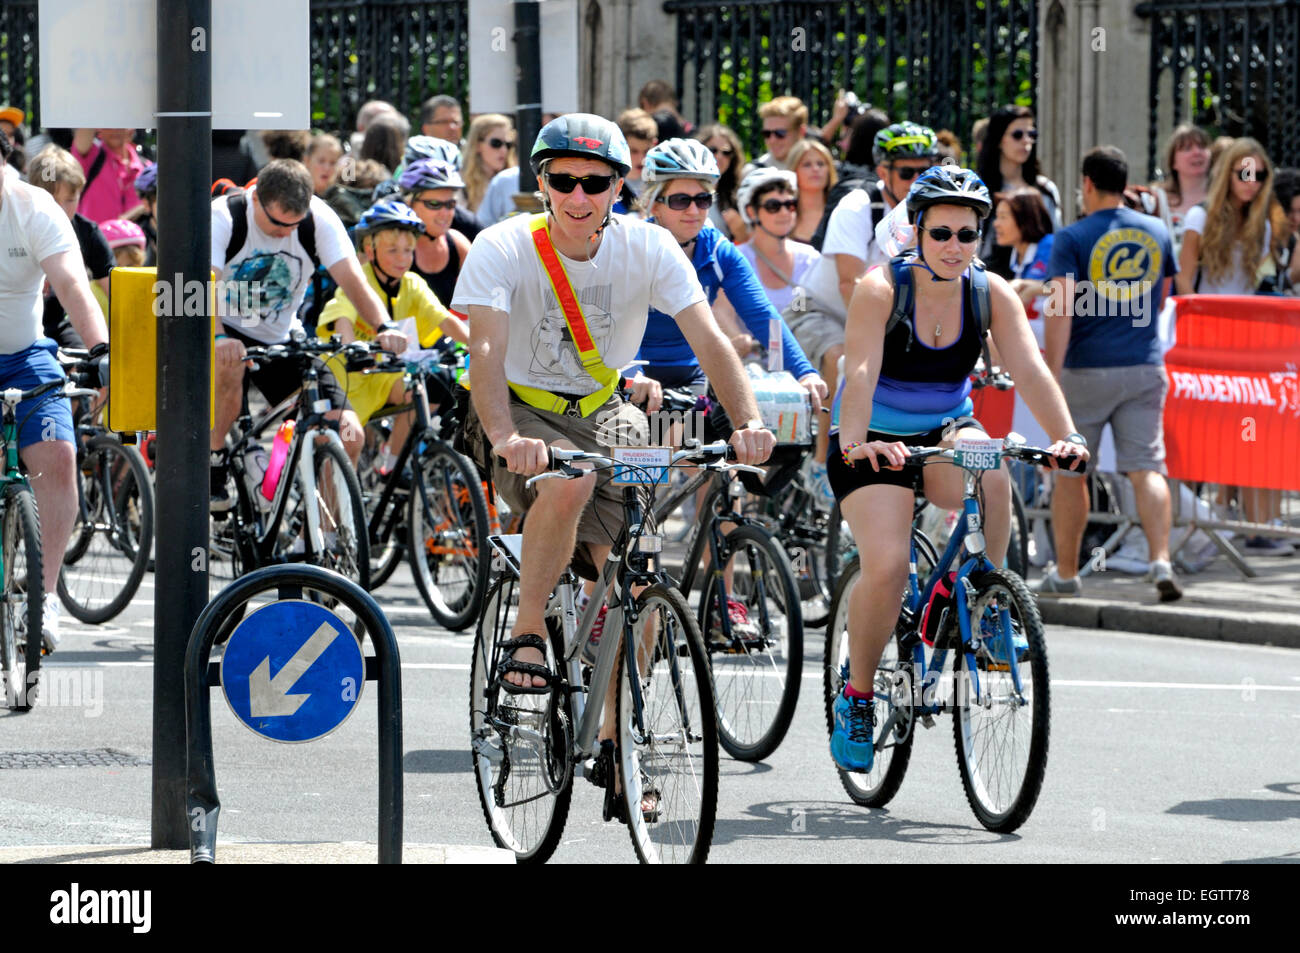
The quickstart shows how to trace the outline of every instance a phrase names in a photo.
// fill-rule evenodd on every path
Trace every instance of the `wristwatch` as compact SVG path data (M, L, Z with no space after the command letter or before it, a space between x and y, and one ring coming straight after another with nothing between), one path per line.
M1088 443L1085 437L1075 431L1066 435L1063 439L1064 441L1074 443L1088 449Z
M746 422L740 429L764 429L765 425L762 419L756 417Z
M376 333L391 332L399 331L400 329L397 323L391 320L389 320L381 323L376 330Z

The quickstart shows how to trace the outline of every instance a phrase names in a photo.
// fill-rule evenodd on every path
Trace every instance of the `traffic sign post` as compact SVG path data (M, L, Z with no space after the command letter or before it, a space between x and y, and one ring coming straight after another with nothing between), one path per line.
M185 688L188 771L187 809L192 863L214 862L219 809L212 752L210 688L219 684L234 715L253 732L275 742L306 744L337 729L357 708L365 679L378 681L379 863L401 863L403 806L401 694L399 654L393 630L375 600L352 581L332 571L306 564L265 567L235 581L209 603L192 630L185 657ZM333 610L303 597L306 590L329 596L356 616L358 630L355 634ZM231 629L252 600L265 593L274 593L277 601L256 609ZM230 631L220 663L209 661L218 633ZM372 659L362 656L360 637L369 634L376 651Z

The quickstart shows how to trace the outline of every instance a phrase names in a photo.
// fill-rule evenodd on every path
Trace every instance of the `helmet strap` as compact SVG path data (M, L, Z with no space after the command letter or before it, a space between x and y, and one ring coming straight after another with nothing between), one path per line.
M400 286L402 277L389 275L379 264L373 238L371 237L370 249L367 258L379 281L380 286L390 297L395 296Z

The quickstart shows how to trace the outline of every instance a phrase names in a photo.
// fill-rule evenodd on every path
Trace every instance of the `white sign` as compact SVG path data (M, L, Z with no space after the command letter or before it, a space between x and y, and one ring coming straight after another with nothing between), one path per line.
M616 485L643 485L660 484L666 482L667 469L671 462L672 449L668 447L617 447L612 450L612 458L621 463L627 463L636 467L617 467L612 471L611 484Z
M39 124L46 127L149 128L157 127L157 17L155 0L39 0L39 23L41 104ZM310 33L308 0L221 0L212 4L211 37L197 27L189 33L190 56L212 63L212 128L247 129L251 128L306 129L310 127Z
M495 112L514 113L517 109L515 25L513 0L469 0L469 70L470 80L469 109L472 114ZM579 13L577 0L540 0L540 25L542 112L559 114L574 112L579 109Z

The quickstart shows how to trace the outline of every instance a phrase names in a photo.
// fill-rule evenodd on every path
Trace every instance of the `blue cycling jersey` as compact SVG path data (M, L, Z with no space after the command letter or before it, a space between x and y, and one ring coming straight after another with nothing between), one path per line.
M710 305L716 300L719 289L725 290L728 299L752 336L761 342L767 342L770 319L781 320L784 368L797 379L813 373L814 369L788 327L769 301L754 270L732 243L711 224L707 223L696 238L692 261ZM672 317L651 308L638 358L656 366L697 366L697 359Z

